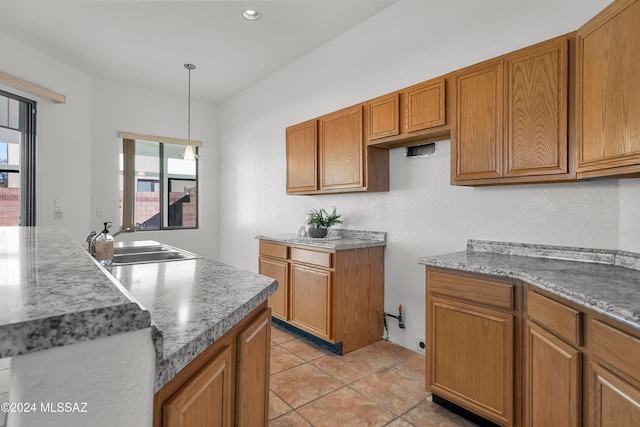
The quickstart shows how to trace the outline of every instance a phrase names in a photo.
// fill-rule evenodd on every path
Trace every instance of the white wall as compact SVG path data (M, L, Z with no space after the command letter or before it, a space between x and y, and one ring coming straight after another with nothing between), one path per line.
M174 94L150 90L92 78L0 32L0 70L66 95L67 104L55 104L46 99L38 100L37 137L37 225L50 225L67 230L79 243L84 243L84 238L90 230L98 230L103 221L113 221L116 230L119 224L118 197L118 132L123 131L180 138L187 138L186 70L184 70L185 94ZM199 229L138 233L118 236L118 240L154 239L178 246L211 258L218 258L218 159L217 126L218 108L214 103L197 100L197 94L193 93L192 100L191 134L193 139L203 141L200 160ZM54 219L54 200L63 211L63 219ZM2 89L30 98L34 97L6 87ZM197 76L193 77L192 90L196 92ZM101 211L102 217L97 216L97 210Z
M450 141L439 143L436 157L405 160L400 149L390 151L390 191L383 193L310 196L285 196L285 127L451 71L576 29L608 4L610 0L550 0L531 2L503 0L442 2L402 0L372 18L222 104L220 124L221 214L221 260L248 269L257 270L257 242L253 239L256 234L293 233L304 222L304 212L311 208L337 206L345 219L344 228L388 231L385 268L385 310L394 312L401 303L405 309L407 328L400 331L392 321L390 325L390 340L413 349L416 335L424 337L424 271L416 262L422 256L462 250L469 238L607 248L630 247L640 234L631 214L620 215L621 208L633 207L638 187L616 179L566 184L466 188L449 186ZM444 19L435 12L450 7L458 13L455 22Z
M11 361L10 395L11 402L35 404L35 412L9 412L7 425L14 427L64 427L105 426L136 427L152 425L153 392L155 351L151 339L151 330L149 328L13 357ZM62 403L62 411L52 412L51 407L58 408L58 403ZM64 410L68 402L70 410Z
M0 70L66 95L67 99L66 104L55 104L46 99L34 99L38 102L37 129L37 183L36 194L37 224L54 226L68 230L76 240L82 241L89 228L90 165L89 160L91 141L90 137L91 115L91 81L89 77L30 47L0 33ZM63 211L63 219L54 219L54 200ZM33 99L33 97L8 88L3 89Z
M94 98L93 109L91 167L92 185L90 217L92 228L97 230L104 221L113 221L116 230L119 224L119 183L118 179L119 157L118 132L122 131L187 139L187 100L185 83L185 94L179 95L149 90L96 79L93 85ZM217 127L218 107L212 103L199 100L193 95L191 101L191 139L203 141L203 145L200 149L199 168L199 230L173 230L127 233L117 236L115 240L156 240L189 250L210 258L218 259L218 156ZM192 95L194 91L195 80L192 84Z

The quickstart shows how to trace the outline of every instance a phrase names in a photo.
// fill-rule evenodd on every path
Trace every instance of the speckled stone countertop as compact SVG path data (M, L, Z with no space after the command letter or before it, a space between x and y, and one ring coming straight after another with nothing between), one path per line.
M124 293L116 281L104 274L87 252L65 232L52 228L30 227L0 227L0 358L18 355L149 327L150 323L150 314Z
M520 280L631 326L640 330L640 254L611 250L586 249L580 248L469 240L466 251L420 258L419 263L424 265L511 278Z
M386 232L339 229L330 229L328 235L324 238L300 237L293 233L289 234L267 235L256 235L256 239L288 244L298 246L304 246L329 250L342 250L381 246L386 246Z
M156 392L206 348L218 339L261 304L277 289L277 282L273 279L218 262L205 259L188 260L108 267L109 271L141 305L150 312L153 326L152 338L156 349L156 375L154 387Z
M2 227L0 231L0 357L13 356L150 327L156 352L156 367L155 390L159 389L205 349L266 300L277 288L277 282L273 279L215 261L200 259L105 267L100 266L86 251L66 233L52 228Z

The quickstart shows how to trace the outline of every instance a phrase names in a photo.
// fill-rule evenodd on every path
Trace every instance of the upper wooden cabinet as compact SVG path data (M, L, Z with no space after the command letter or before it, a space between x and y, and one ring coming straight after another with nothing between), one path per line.
M566 35L454 72L453 82L456 116L455 125L452 131L452 185L486 185L507 183L574 180L569 159L568 130L569 47L574 35Z
M364 187L364 152L362 118L362 105L357 105L330 114L322 117L318 120L319 126L319 144L320 186L321 190L352 188Z
M368 144L376 147L393 148L424 142L448 139L450 130L446 120L447 115L446 108L446 77L440 77L368 101L365 105L365 114Z
M358 104L312 120L287 128L287 194L319 194L340 192L389 191L389 181L388 150L375 147L367 147L364 136L363 105Z
M640 0L621 0L613 3L581 28L577 32L578 69L577 76L577 133L578 161L577 174L579 178L635 173L640 172L640 87Z
M401 92L403 100L405 116L403 122L403 132L413 132L440 126L445 124L445 78L440 78L410 87Z
M317 173L317 120L311 120L306 122L287 128L286 133L287 178L287 193L292 193L312 191L317 190L318 186Z

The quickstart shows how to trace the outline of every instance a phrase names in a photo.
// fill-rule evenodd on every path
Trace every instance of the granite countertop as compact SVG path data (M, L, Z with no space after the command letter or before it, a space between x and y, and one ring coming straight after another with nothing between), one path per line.
M154 387L156 392L198 355L261 304L277 289L277 282L273 279L234 267L220 262L204 259L187 260L108 267L109 271L135 299L150 312L153 329L153 340L156 351L156 375Z
M0 227L0 271L8 274L0 276L0 357L13 356L150 327L156 352L156 375L154 387L157 391L206 348L266 300L277 288L277 282L273 279L215 261L200 259L105 267L101 266L65 232L51 228L35 227Z
M52 228L30 227L1 227L0 232L0 321L0 357L8 357L150 327L150 313L142 308L124 292L118 282L103 273L90 255L66 233Z
M611 250L586 249L570 247L537 245L473 240L469 240L466 251L420 258L419 263L425 265L510 278L520 280L590 309L640 330L640 254Z
M317 248L335 251L380 246L386 246L386 232L339 229L330 229L328 235L324 238L299 237L294 233L288 234L266 235L256 235L256 239L281 243L285 243L290 245Z

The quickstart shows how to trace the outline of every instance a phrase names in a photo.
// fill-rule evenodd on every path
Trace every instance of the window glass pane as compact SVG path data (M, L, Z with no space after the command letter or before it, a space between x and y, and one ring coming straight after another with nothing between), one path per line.
M3 142L0 142L0 164L8 164L8 144Z
M135 223L137 228L146 229L159 229L161 224L160 211L160 195L159 191L141 191L136 183L140 180L144 181L155 180L159 181L160 163L160 144L155 142L140 141L136 141L135 146L135 174L136 184L135 213Z
M182 157L184 153L185 147L184 145L170 144L164 144L165 157L167 158L167 173L170 175L181 175L195 177L196 173L196 162L189 160L184 160ZM194 147L194 151L197 155L197 147Z
M168 195L169 199L168 214L168 225L171 227L197 227L197 191L196 180L194 176L194 179L177 179L169 178L169 188Z
M19 225L20 215L20 175L16 172L0 172L0 226L15 226Z

